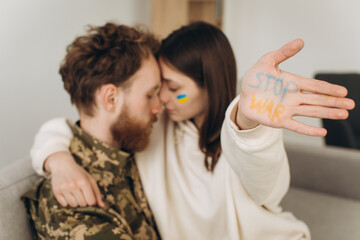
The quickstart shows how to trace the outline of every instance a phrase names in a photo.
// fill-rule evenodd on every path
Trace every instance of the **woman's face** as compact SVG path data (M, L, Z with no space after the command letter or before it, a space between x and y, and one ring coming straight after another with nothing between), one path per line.
M170 65L166 63L160 58L159 62L163 81L160 93L160 100L164 105L168 114L173 121L182 121L186 120L193 119L197 127L200 128L204 120L206 110L208 102L207 92L196 84L195 81L190 78L184 74L180 72Z

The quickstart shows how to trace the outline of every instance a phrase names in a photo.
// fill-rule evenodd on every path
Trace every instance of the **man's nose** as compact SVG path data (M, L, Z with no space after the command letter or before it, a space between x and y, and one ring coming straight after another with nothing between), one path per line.
M154 99L151 111L152 111L152 114L157 114L162 112L162 104L161 104L159 96L156 96Z
M168 101L167 90L165 84L162 84L159 94L160 101L163 103L167 103Z

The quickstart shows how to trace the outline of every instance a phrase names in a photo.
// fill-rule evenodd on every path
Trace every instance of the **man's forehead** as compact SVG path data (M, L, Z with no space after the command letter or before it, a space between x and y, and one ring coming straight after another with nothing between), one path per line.
M143 59L140 67L128 80L132 82L132 86L136 88L145 87L149 89L153 88L160 84L161 82L160 68L156 60L153 56L150 56L149 58Z
M134 88L141 89L145 89L146 91L151 90L155 90L158 88L160 88L162 83L161 80L160 73L159 76L143 74L136 76L131 80L132 82L132 87Z

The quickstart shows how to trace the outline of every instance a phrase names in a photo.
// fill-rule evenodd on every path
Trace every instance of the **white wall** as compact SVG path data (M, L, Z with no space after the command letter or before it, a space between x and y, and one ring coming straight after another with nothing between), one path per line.
M1 112L0 123L0 168L19 158L27 156L35 134L42 123L51 117L66 116L76 120L77 116L75 109L71 107L69 98L63 87L58 71L59 65L65 54L65 48L76 36L84 33L84 26L88 24L100 25L111 19L126 24L143 23L150 24L150 0L144 0L5 0L0 0L0 82L0 108ZM308 77L312 76L318 71L353 71L360 72L360 13L360 0L306 0L300 1L278 0L225 0L225 31L231 42L237 57L239 77L264 53L278 48L283 44L293 39L301 37L305 42L305 49L292 59L280 66L284 69ZM298 141L308 144L323 144L322 139L301 136L293 133L285 132L285 141ZM320 121L310 119L305 121L320 127Z
M65 48L78 35L85 33L85 25L91 24L96 25L101 25L109 21L131 25L139 23L150 25L150 1L145 0L23 0L0 0L0 79L1 83L0 92L0 108L1 112L0 123L0 168L18 159L28 155L35 134L42 123L48 119L58 116L66 116L76 120L77 116L76 110L70 104L70 98L63 88L61 79L58 73L59 65L65 54Z
M313 77L316 72L323 71L332 71L343 72L347 71L360 72L360 1L356 0L304 0L300 1L278 0L225 0L225 23L224 30L231 42L237 58L239 77L243 75L246 70L264 53L277 49L287 42L297 38L302 38L305 42L305 47L296 57L279 66L283 69L307 77ZM287 131L284 132L285 141L293 141L322 146L324 142L322 138L307 137ZM320 120L301 118L301 121L317 126L321 126Z

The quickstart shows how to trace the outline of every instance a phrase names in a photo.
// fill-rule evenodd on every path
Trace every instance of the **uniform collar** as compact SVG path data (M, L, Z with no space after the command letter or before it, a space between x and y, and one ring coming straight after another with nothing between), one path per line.
M127 162L127 160L134 154L120 150L119 150L93 137L90 134L83 130L80 126L80 121L77 121L76 124L72 124L69 120L67 122L73 133L74 137L76 137L80 139L88 148L95 152L96 151L100 151L106 154L109 159L115 159L119 161L121 166L125 166Z

